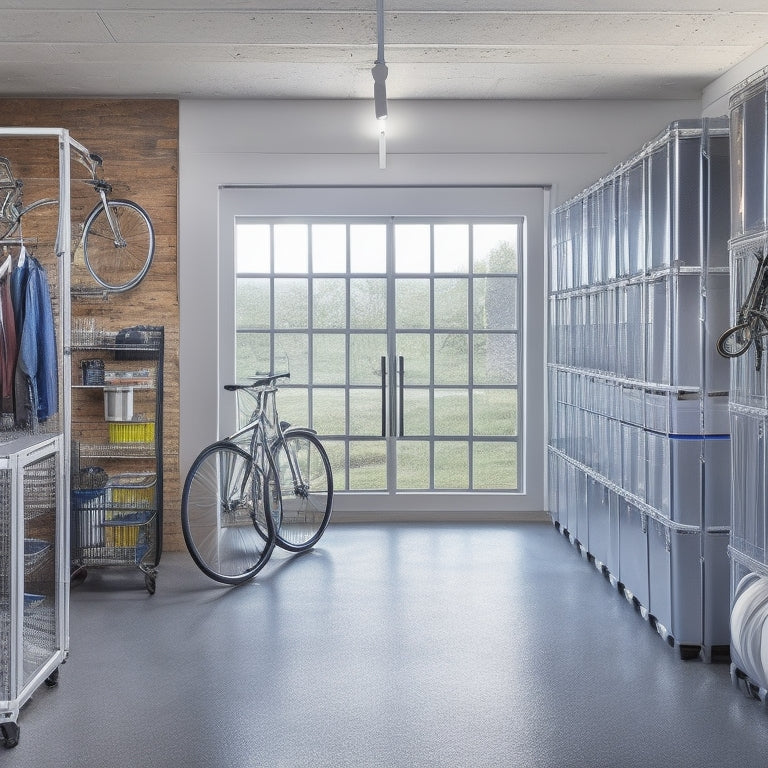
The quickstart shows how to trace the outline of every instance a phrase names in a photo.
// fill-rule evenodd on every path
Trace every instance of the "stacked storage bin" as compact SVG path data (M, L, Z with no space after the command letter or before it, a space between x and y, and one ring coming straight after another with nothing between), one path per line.
M758 371L753 344L745 354L732 360L729 404L732 441L732 463L733 471L731 539L729 553L731 560L731 598L732 676L735 682L744 684L764 702L768 701L768 638L762 629L768 615L768 560L766 532L768 509L766 494L766 438L768 427L768 361L765 355ZM732 319L745 297L756 269L755 253L768 248L768 192L767 171L768 111L766 107L768 80L765 72L739 85L730 102L732 133L731 147L732 195L730 257Z
M550 512L556 526L603 572L684 658L726 652L729 642L729 471L728 363L714 351L718 335L728 324L729 143L727 119L677 121L609 175L553 212L550 283L549 412L549 466Z

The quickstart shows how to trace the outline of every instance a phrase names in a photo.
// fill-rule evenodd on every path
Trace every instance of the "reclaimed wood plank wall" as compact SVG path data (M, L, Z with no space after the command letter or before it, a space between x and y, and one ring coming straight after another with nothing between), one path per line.
M177 281L177 213L179 108L176 100L38 99L0 99L0 122L5 126L66 128L74 139L104 158L104 177L114 184L113 196L131 199L140 204L150 215L156 233L156 249L153 265L147 277L138 287L125 293L74 299L72 303L73 326L80 318L94 318L96 326L115 331L134 324L165 326L165 348L163 417L164 507L164 551L184 549L179 520L180 497L179 454L179 311ZM24 203L38 198L46 180L56 176L56 168L50 165L52 147L40 143L40 152L29 151L34 142L2 138L0 155L12 157L14 174L25 180ZM97 200L87 185L73 183L73 220L89 211ZM73 164L73 178L86 178L86 172Z

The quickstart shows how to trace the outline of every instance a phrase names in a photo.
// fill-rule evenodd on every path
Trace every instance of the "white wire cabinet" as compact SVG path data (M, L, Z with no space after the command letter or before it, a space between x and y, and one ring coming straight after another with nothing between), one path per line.
M70 524L69 517L71 423L70 364L64 364L70 353L70 276L72 232L71 219L71 163L76 154L87 157L89 151L62 128L4 127L0 129L0 155L8 156L12 163L19 153L28 151L55 164L57 170L51 178L39 179L52 189L43 196L59 199L54 244L44 239L37 243L37 254L47 270L53 303L59 377L58 411L44 423L33 425L30 432L0 432L0 745L9 748L18 745L20 730L18 720L21 708L41 685L56 686L60 666L69 653ZM28 225L24 232L25 241L37 239ZM21 243L4 239L2 245L17 246Z
M69 543L62 466L62 436L25 435L0 446L0 734L5 748L15 747L19 740L18 718L21 707L42 684L52 687L58 682L58 669L68 655L68 591Z

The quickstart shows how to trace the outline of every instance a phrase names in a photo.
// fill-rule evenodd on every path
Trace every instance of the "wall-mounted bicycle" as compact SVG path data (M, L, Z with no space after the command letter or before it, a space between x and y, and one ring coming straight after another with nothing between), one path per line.
M761 368L764 344L763 339L768 333L768 314L766 310L768 303L768 255L764 254L763 248L754 253L757 260L756 271L745 299L737 313L735 325L722 334L717 343L717 349L720 355L730 358L735 358L745 353L753 343L755 347L756 358L755 367L758 372Z
M81 244L85 265L95 281L109 292L121 292L134 288L146 275L151 265L155 247L154 230L149 216L141 206L130 200L109 198L113 187L98 175L104 160L98 155L76 153L75 158L88 169L91 178L82 180L93 187L100 199L83 222ZM9 159L0 156L0 240L8 239L20 232L23 216L42 206L58 205L58 199L44 198L23 206L22 197L23 181L14 177Z

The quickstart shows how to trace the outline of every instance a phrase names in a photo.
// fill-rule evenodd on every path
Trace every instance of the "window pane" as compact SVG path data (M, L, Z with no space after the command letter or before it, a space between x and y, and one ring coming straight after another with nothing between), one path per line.
M404 406L403 411L403 426L405 436L422 435L430 435L430 424L429 391L425 389L411 389L405 388L403 395Z
M435 224L434 229L434 272L468 273L469 269L469 227L464 224Z
M312 265L314 273L346 273L346 226L342 224L316 224L311 227L312 247Z
M308 345L308 338L306 334L298 333L282 333L274 333L274 363L273 368L275 372L289 371L291 375L290 380L291 385L300 384L308 384L308 366L309 362Z
M313 384L344 384L346 380L346 340L344 334L331 334L315 333L313 337Z
M350 327L358 329L386 329L387 310L386 280L382 278L358 278L350 280Z
M430 227L426 224L395 225L395 273L430 273Z
M449 334L435 333L434 362L434 384L468 384L468 339L466 334Z
M474 278L474 329L479 330L513 330L517 329L518 320L517 315L517 293L518 281L516 277L497 277L481 278Z
M397 279L396 284L396 324L398 328L430 328L430 281L426 279Z
M331 465L334 489L336 491L347 490L347 472L346 449L346 443L341 440L335 440L324 437L323 444L329 459Z
M238 278L236 288L236 330L249 329L265 329L270 327L270 284L268 278Z
M386 353L386 336L382 334L351 334L350 339L350 356L349 360L350 374L350 384L357 385L380 385L382 380L381 371L381 357Z
M383 440L359 441L352 440L349 444L349 490L384 490L386 486L386 444Z
M435 435L456 436L461 435L465 436L469 434L469 427L468 392L464 390L445 390L435 389L434 394L434 431Z
M371 436L380 436L382 431L381 402L381 392L377 389L350 389L349 394L349 431L350 435Z
M346 328L346 280L339 278L315 278L312 282L313 310L313 323L315 328Z
M428 490L430 486L429 441L406 441L397 443L397 487L401 490Z
M281 420L287 421L292 425L297 427L302 426L310 426L309 419L308 399L309 395L307 388L285 387L281 387L278 394L278 401L279 413Z
M480 333L473 336L473 380L474 384L517 385L517 334L490 334Z
M249 333L239 332L236 337L236 379L242 382L258 373L268 372L270 368L270 333Z
M517 390L501 389L475 389L473 393L473 434L491 436L517 436Z
M307 279L289 278L275 278L274 283L274 327L277 329L308 328L308 283Z
M276 273L308 273L308 227L304 224L276 224L274 228L274 268Z
M322 434L327 435L343 435L347 434L345 413L346 407L346 392L342 389L330 389L322 388L313 390L312 396L313 402L313 412L312 427Z
M468 325L468 280L457 278L436 278L434 282L435 299L434 322L435 328L447 328L466 329Z
M467 442L439 441L434 444L434 488L443 489L465 490L469 488L468 447Z
M397 355L403 357L404 377L405 385L428 385L431 381L430 355L431 343L431 336L427 333L397 333Z
M236 264L236 273L270 273L270 224L261 224L238 222L236 226L235 238Z
M473 249L474 269L475 273L500 273L507 272L516 273L518 269L517 256L518 226L514 224L482 224L473 226Z
M355 273L386 273L386 225L380 224L370 225L350 225L350 272Z
M501 442L475 442L473 449L473 488L477 490L517 490L517 443Z

